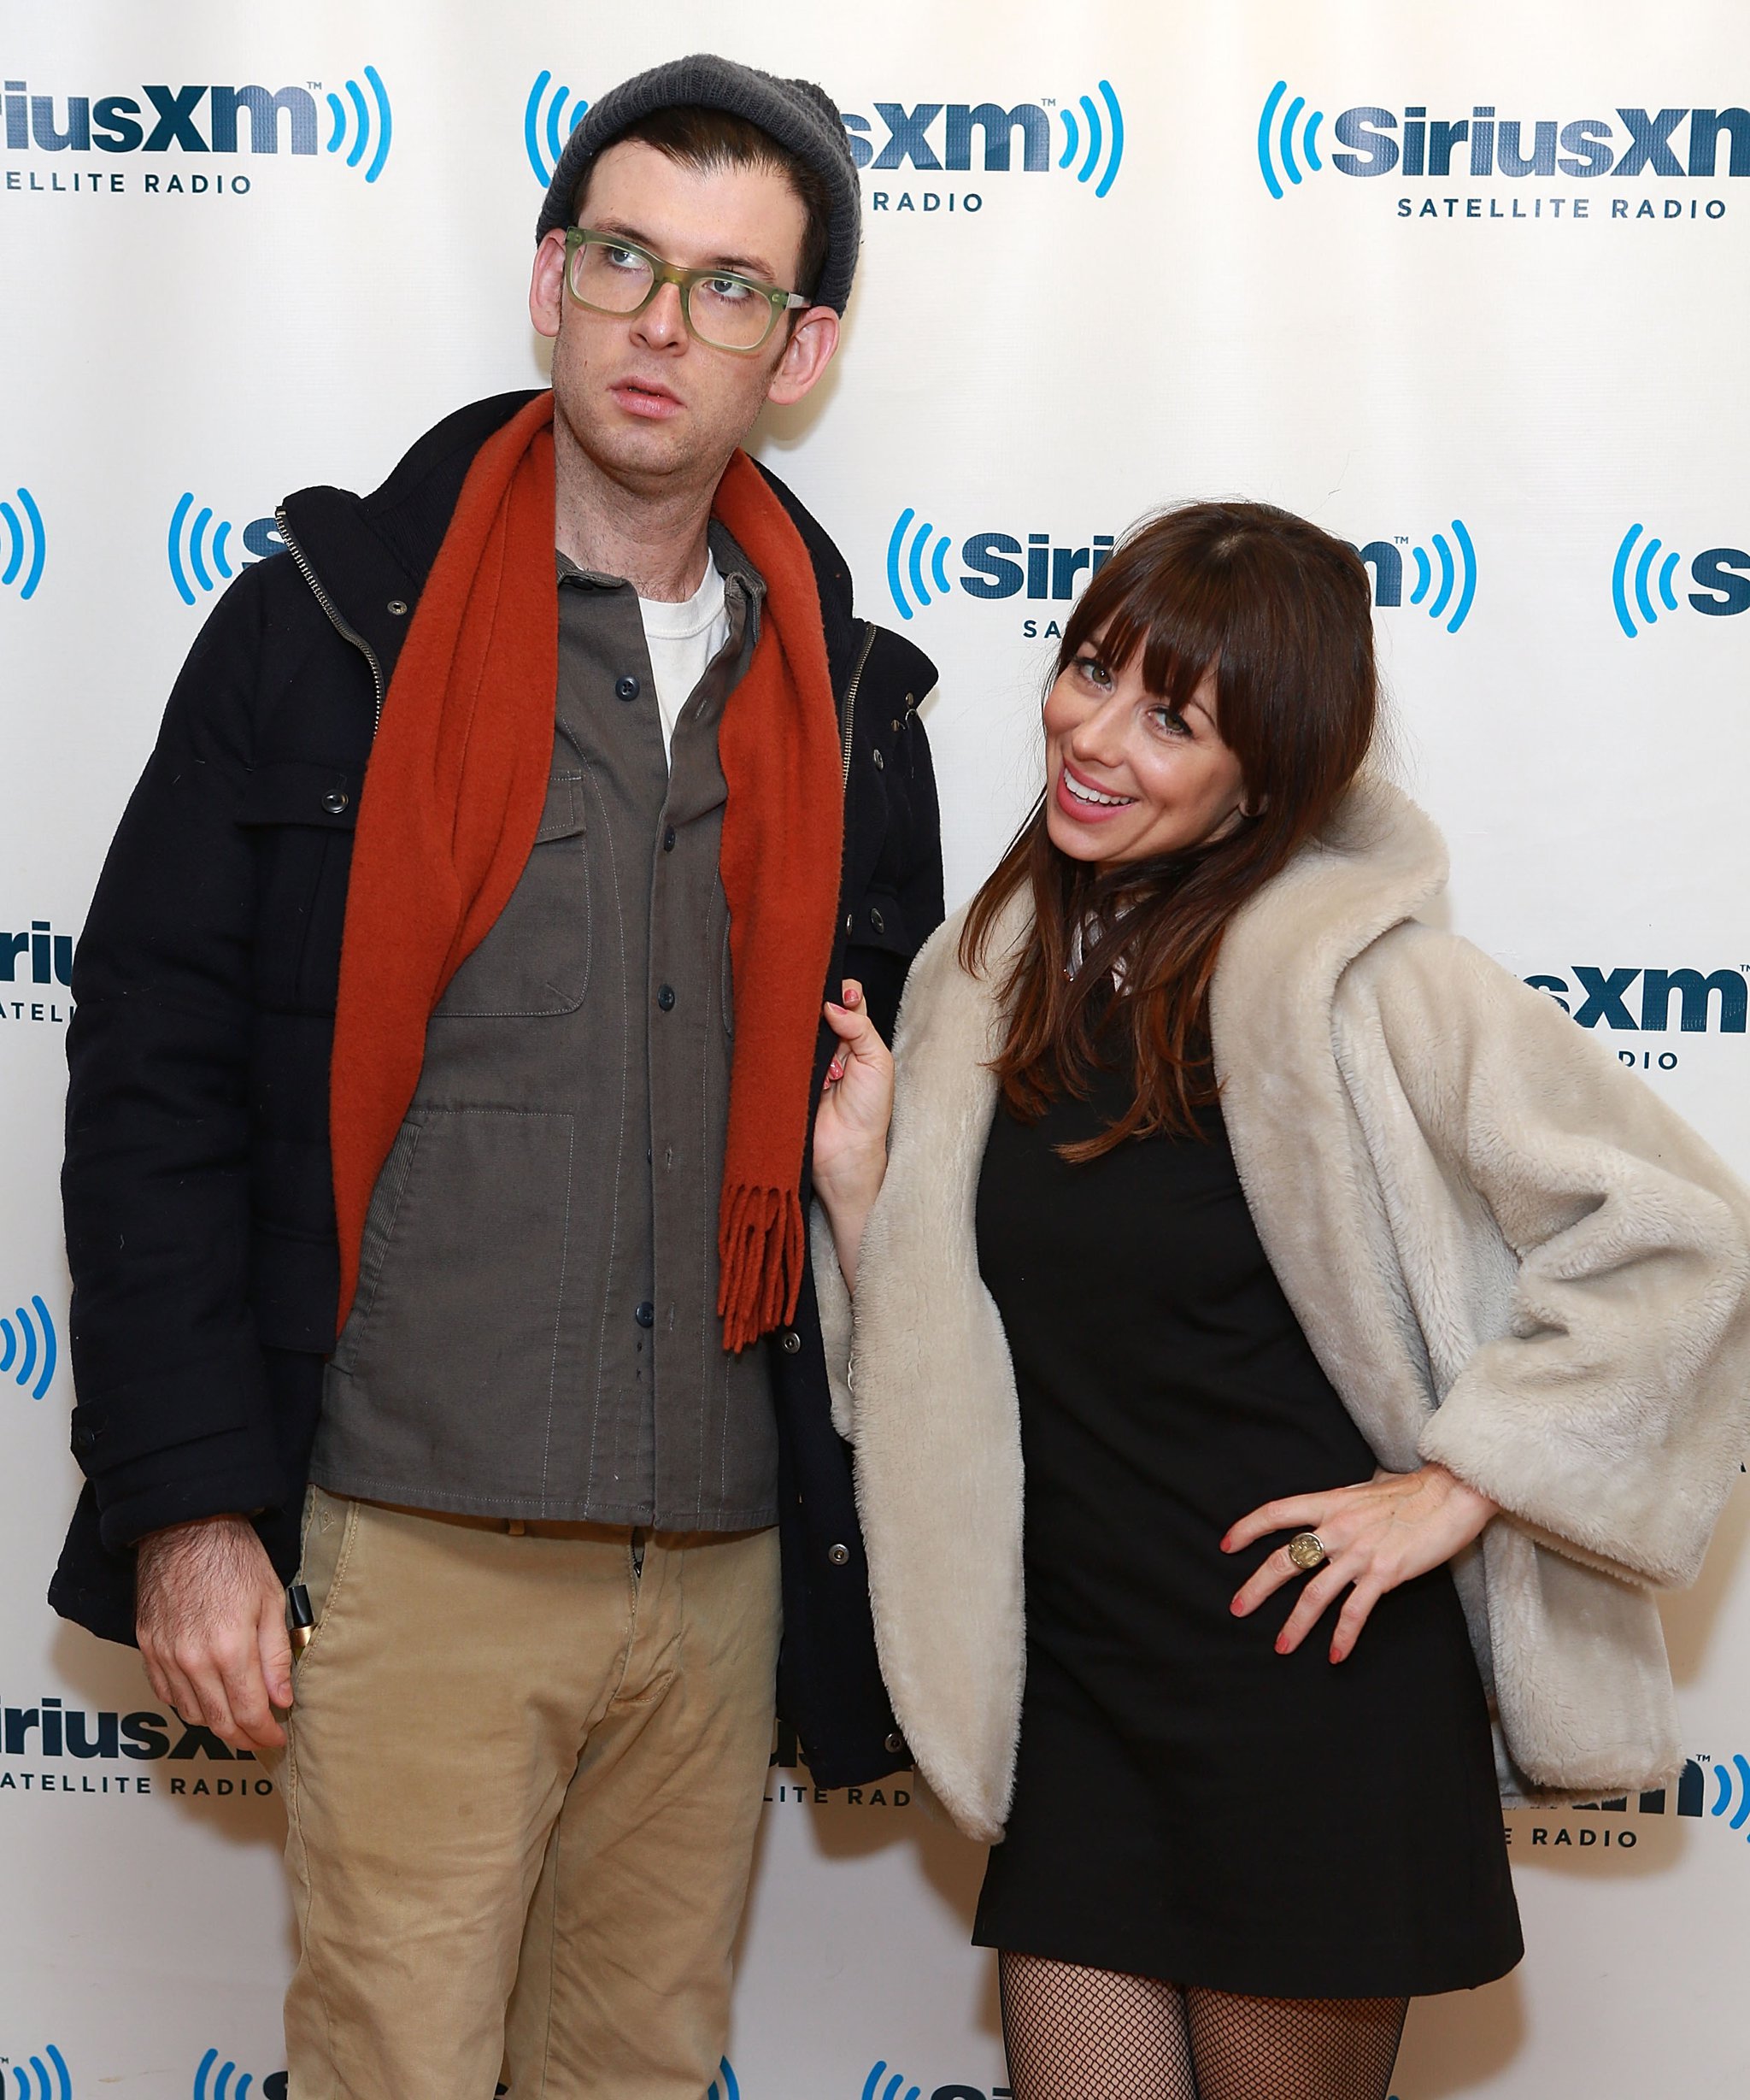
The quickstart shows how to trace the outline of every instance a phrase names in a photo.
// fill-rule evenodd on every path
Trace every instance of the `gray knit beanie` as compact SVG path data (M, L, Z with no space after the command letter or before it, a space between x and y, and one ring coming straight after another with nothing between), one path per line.
M572 200L588 166L630 126L660 109L691 104L720 110L752 121L808 166L825 184L830 202L828 250L818 284L811 289L813 300L843 313L852 286L861 237L860 181L838 110L822 88L804 79L786 79L716 56L695 55L664 63L617 85L595 102L571 135L558 162L537 224L536 240L569 223Z

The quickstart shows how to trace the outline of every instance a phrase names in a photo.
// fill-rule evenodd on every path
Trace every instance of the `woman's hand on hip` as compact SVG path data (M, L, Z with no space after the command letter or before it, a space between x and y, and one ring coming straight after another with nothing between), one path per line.
M1376 1602L1381 1595L1448 1562L1482 1532L1499 1506L1436 1463L1405 1474L1381 1473L1368 1483L1267 1503L1240 1520L1221 1541L1224 1552L1236 1552L1275 1532L1313 1532L1329 1557L1311 1574L1275 1644L1279 1654L1294 1651L1337 1597L1348 1591L1332 1636L1329 1658L1337 1663L1351 1654ZM1231 1600L1234 1615L1246 1616L1285 1584L1301 1576L1285 1544L1271 1552Z
M865 1224L884 1179L893 1097L893 1061L868 1015L860 985L847 979L841 986L841 1003L826 1003L824 1015L838 1040L817 1112L813 1144L813 1183L830 1221L841 1268L849 1290L855 1291L857 1258Z

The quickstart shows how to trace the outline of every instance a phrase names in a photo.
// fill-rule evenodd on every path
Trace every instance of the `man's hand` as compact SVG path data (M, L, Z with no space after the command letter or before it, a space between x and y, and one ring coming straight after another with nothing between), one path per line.
M243 1516L222 1515L177 1525L147 1535L138 1547L135 1630L153 1691L189 1722L203 1724L232 1748L274 1749L286 1742L272 1708L289 1709L292 1703L290 1645L285 1623L285 1591L251 1523Z

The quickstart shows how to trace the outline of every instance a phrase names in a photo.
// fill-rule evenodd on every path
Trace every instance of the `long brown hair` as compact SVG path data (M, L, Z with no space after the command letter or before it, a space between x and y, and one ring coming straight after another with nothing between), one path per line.
M1064 627L1054 676L1090 641L1115 673L1139 653L1147 690L1180 709L1213 669L1219 734L1239 761L1252 815L1225 837L1180 854L1102 871L1060 853L1048 835L1045 792L972 904L960 942L962 967L980 970L996 919L1016 893L1031 887L1034 925L1001 986L1007 1035L994 1065L1006 1103L1024 1121L1036 1121L1061 1092L1086 1097L1095 1064L1095 1017L1122 985L1137 1090L1128 1113L1096 1138L1064 1149L1067 1158L1091 1158L1134 1137L1194 1131L1196 1109L1215 1099L1207 1019L1209 990L1227 923L1319 826L1362 765L1374 733L1377 706L1369 581L1355 552L1306 521L1271 505L1202 502L1172 509L1130 532L1091 580Z

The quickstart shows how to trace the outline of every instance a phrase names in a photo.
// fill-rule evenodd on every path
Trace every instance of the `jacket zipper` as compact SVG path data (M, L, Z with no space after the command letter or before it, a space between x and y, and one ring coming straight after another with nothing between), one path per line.
M289 526L283 506L275 509L275 520L284 544L320 608L337 632L359 650L366 658L373 677L374 694L373 734L379 728L385 688L380 661L368 642L344 619L320 582Z
M864 638L845 691L843 703L842 785L848 787L851 760L855 703L858 688L875 637L876 628L872 623L866 622Z

